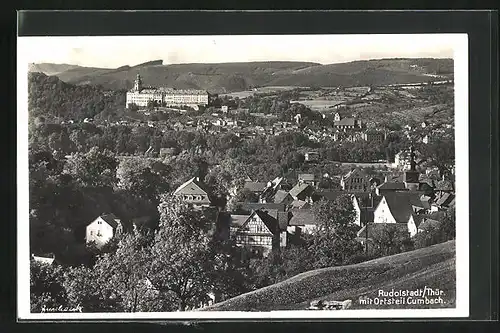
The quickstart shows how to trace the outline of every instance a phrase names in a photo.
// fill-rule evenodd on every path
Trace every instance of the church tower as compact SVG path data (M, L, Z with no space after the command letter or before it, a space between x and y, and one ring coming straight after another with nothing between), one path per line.
M339 113L335 113L334 117L334 121L340 121L341 120L340 115Z
M412 145L410 148L410 169L405 172L404 176L404 180L405 186L408 190L413 191L418 191L419 187L419 173L416 169L415 155L414 148Z
M140 75L141 74L137 74L137 76L134 82L134 91L139 92L142 90L142 81Z

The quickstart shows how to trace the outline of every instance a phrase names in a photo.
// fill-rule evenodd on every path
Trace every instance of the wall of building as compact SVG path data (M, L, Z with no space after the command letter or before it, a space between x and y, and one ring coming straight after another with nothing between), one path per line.
M194 105L208 105L208 93L204 94L176 94L157 92L145 92L147 93L139 92L127 92L126 99L126 106L128 107L129 104L134 103L139 106L143 107L147 106L149 101L153 100L159 103L166 103L167 106Z
M396 223L396 221L392 214L386 201L384 197L382 199L377 207L374 212L374 223Z
M113 236L113 228L107 223L103 220L99 218L87 226L86 231L86 242L89 243L93 241L97 247L100 247L107 243Z

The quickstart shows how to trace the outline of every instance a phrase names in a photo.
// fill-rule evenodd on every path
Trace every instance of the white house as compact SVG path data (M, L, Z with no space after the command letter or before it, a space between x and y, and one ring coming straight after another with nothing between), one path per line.
M103 246L116 235L122 232L122 226L121 222L117 217L112 214L108 214L99 216L86 227L86 235L85 239L87 244L94 242L97 247L100 248Z
M421 198L421 194L409 192L397 192L385 194L382 198L375 209L374 214L374 223L395 223L407 225L408 231L412 238L418 231L418 227L422 219L422 214L425 214L429 212L428 203L422 202Z

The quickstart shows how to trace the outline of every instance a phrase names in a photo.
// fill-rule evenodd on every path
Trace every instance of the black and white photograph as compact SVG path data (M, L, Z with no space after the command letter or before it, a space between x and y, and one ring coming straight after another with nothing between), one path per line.
M466 317L469 311L468 204L468 59L466 34L308 34L286 35L58 36L18 37L18 314L21 319L103 319L345 318Z

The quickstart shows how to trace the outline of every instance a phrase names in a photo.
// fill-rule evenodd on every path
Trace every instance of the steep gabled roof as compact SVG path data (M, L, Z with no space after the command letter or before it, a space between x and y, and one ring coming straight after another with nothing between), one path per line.
M296 197L302 193L308 190L313 190L313 188L308 184L303 183L299 183L293 187L289 192L290 195L295 198Z
M407 223L410 217L414 214L413 205L418 207L422 206L420 199L420 193L404 192L397 192L393 193L389 193L384 195L384 197L395 220L399 223Z
M309 206L308 202L301 200L294 200L290 205L292 209L299 209L310 208L310 204Z
M290 211L292 215L288 224L290 226L297 226L312 225L316 225L317 223L315 216L311 209L303 209L299 210L292 210Z
M282 203L286 198L290 194L286 191L280 190L278 190L275 195L274 198L274 203Z
M374 208L361 208L360 218L360 222L363 224L369 223L374 221Z
M455 197L453 194L449 193L445 193L439 197L436 201L436 204L440 206L446 206L450 204Z
M245 227L249 222L251 218L255 215L257 215L264 224L270 233L275 234L280 231L278 220L267 213L260 210L257 210L253 212L252 213L241 226L242 227L239 228L244 229Z
M342 178L347 179L354 175L358 175L363 177L365 175L357 168L354 169L350 171L345 175L342 176L344 177Z
M174 195L182 194L189 195L197 195L201 194L208 195L208 191L206 190L204 185L200 182L196 180L196 177L194 177L189 180L183 184L181 185L175 190Z
M243 215L231 214L231 221L230 225L233 227L238 227L236 228L242 227L245 223L250 217L252 215Z
M384 183L378 186L377 188L383 190L407 190L405 185L404 182L384 182Z
M267 187L267 183L263 182L258 182L248 181L244 183L244 188L252 192L262 192Z
M97 218L100 218L110 225L114 230L118 225L119 221L119 219L113 214L104 214L106 215L101 215Z
M281 212L285 211L285 204L281 203L252 203L245 202L241 203L237 203L237 205L241 207L241 209L249 212L260 209L263 210L274 210L281 211Z

